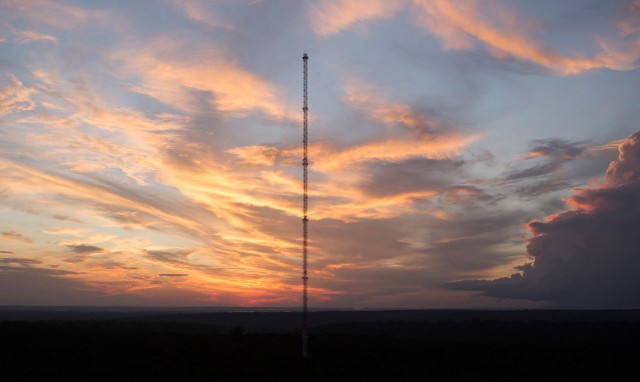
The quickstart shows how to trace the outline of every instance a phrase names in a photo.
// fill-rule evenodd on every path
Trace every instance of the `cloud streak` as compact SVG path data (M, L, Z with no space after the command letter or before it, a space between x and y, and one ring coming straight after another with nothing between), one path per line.
M499 59L509 57L529 61L560 75L576 75L592 69L605 68L620 70L629 70L634 68L638 55L626 56L616 51L604 40L599 40L601 51L593 56L569 56L555 51L551 48L543 45L525 31L530 30L539 31L542 27L533 20L521 17L515 10L494 1L485 1L481 3L475 0L468 0L453 2L442 0L433 1L421 0L413 0L420 11L420 25L438 37L446 50L471 50L477 41L485 45L493 56Z
M394 16L403 6L403 0L372 0L365 3L357 0L324 0L312 6L309 18L313 29L316 34L322 37L327 37L339 33L356 25L373 21L386 19Z

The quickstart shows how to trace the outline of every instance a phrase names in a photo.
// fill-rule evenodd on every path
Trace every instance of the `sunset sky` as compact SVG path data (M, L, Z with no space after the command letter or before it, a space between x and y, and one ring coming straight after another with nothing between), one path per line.
M640 307L640 70L640 1L565 0L242 0L68 1L0 0L0 305L297 306L301 302L302 53L309 53L310 163L310 306L316 307L367 308L443 308Z

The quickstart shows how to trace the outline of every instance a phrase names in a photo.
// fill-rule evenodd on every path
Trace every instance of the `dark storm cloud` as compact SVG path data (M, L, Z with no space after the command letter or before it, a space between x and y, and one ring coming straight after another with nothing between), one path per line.
M637 232L640 221L640 131L625 140L621 145L619 159L611 163L606 173L606 183L594 188L580 190L566 201L575 209L549 216L545 221L531 221L528 225L533 235L527 246L527 252L534 262L519 267L523 274L515 274L508 278L493 280L469 280L447 284L449 288L480 291L485 295L502 298L512 298L532 300L545 300L556 306L565 307L634 308L640 307L640 236Z
M74 253L77 254L87 254L99 252L103 251L104 249L99 247L90 245L83 244L73 245L75 244L71 244L66 246Z

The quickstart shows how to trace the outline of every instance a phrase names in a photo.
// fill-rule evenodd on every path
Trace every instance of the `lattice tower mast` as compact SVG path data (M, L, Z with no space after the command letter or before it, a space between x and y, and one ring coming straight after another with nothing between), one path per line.
M308 100L307 96L308 82L307 68L308 64L308 56L305 52L303 55L303 163L303 216L302 220L303 224L303 269L302 273L303 289L303 294L302 298L303 302L302 349L302 356L307 358L308 352L308 216L308 164Z

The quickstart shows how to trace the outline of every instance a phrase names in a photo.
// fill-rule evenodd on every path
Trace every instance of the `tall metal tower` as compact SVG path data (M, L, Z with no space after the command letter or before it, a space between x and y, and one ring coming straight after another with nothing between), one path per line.
M308 264L308 219L307 215L308 211L308 122L307 83L307 70L308 56L305 52L303 55L303 163L303 216L302 220L303 224L303 273L302 277L303 283L303 314L302 337L302 356L306 358L308 354L308 274L307 270Z

